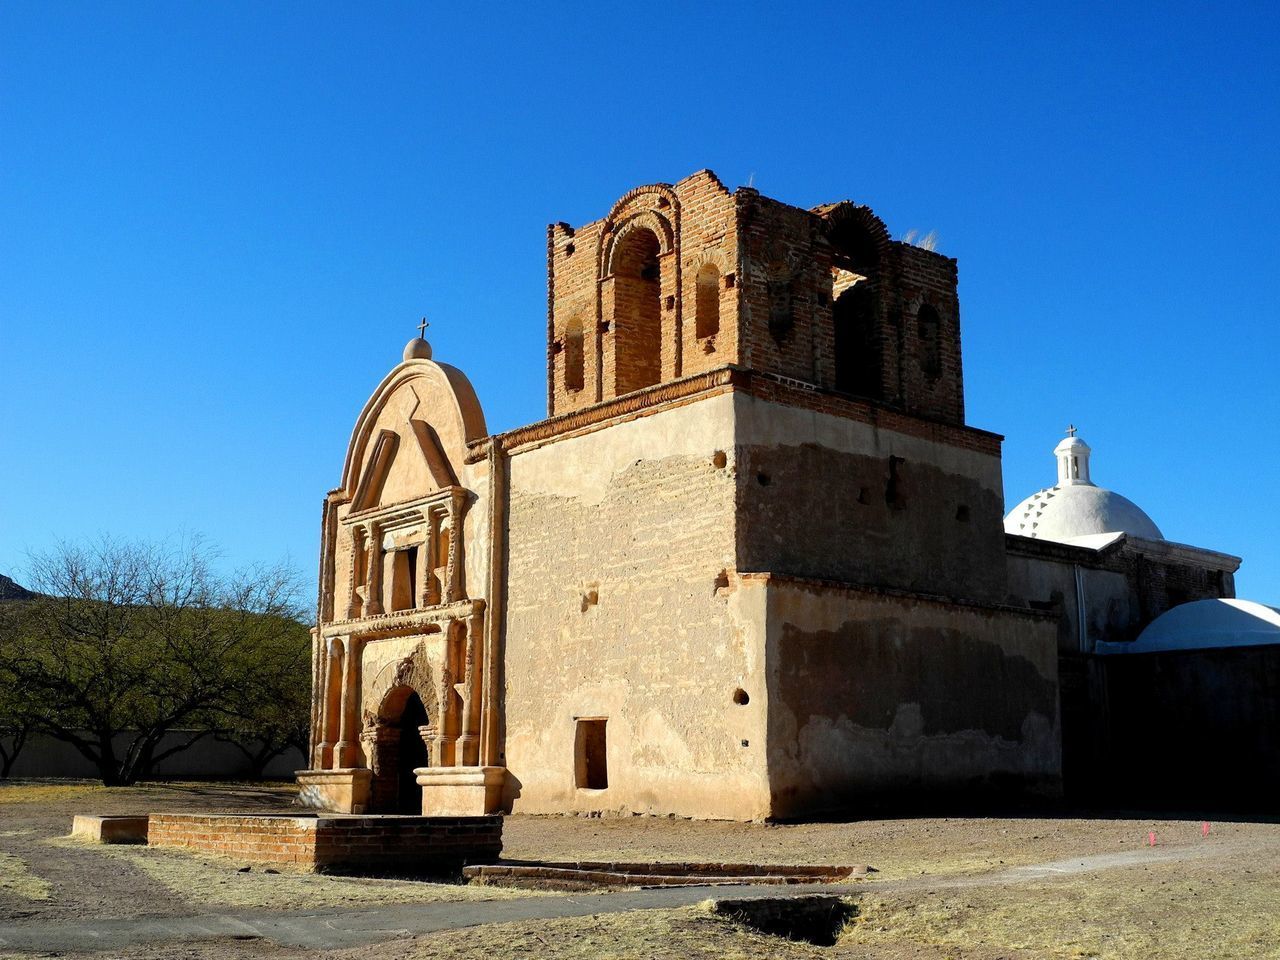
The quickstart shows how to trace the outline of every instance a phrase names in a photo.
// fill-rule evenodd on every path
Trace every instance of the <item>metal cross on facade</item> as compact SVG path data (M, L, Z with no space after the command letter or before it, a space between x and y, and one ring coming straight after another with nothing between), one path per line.
M417 328L420 339L425 339L425 329L430 325L424 316Z

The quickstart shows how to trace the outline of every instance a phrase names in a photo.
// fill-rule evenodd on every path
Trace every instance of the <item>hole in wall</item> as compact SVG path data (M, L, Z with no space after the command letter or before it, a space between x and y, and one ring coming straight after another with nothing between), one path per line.
M727 456L725 452L721 450L718 450L714 452L712 459L713 466L717 469L721 469L725 467L727 463Z
M581 599L581 612L586 612L589 608L598 604L598 590L595 588L589 588L583 591Z
M742 748L749 747L749 740L745 739L740 741Z
M576 252L576 248L573 243L569 243L565 248L565 252L566 256L572 256Z
M674 309L675 304L675 300L674 296L667 296L665 299L665 309L669 311Z
M903 458L891 455L888 460L889 468L884 497L886 504L897 509L905 508L905 501L902 489L901 466L906 462Z
M727 273L724 277L724 284L726 289L731 289L735 287L736 283L736 275L733 273Z
M961 504L957 507L956 516L957 521L968 522L970 519L970 509L968 505Z
M870 494L869 488L864 486L859 488L856 502L864 505L869 504L870 500L869 498Z
M750 702L750 698L747 692L741 688L736 688L732 696L733 702L738 705L746 705Z
M762 472L757 474L757 482L762 486L768 486L772 480L768 474Z
M730 584L729 577L727 571L722 569L713 582L713 594L719 594L720 592L728 589Z

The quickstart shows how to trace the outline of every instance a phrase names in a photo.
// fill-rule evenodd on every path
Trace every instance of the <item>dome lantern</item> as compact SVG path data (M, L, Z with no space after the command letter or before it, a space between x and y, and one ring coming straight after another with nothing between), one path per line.
M1058 465L1058 485L1093 485L1090 479L1089 460L1091 449L1083 440L1076 435L1076 428L1072 425L1067 428L1067 437L1057 445L1054 451Z

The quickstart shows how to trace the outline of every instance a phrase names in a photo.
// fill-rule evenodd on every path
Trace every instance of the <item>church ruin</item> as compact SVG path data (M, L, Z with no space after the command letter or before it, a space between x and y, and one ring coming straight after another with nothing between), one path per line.
M800 210L743 187L731 193L707 170L674 184L644 185L625 194L601 220L576 228L560 223L548 228L547 419L493 436L467 378L415 339L358 416L339 485L324 502L310 769L298 773L305 799L332 810L453 815L607 811L737 819L796 816L910 791L982 790L1053 795L1061 791L1060 647L1076 643L1083 607L1067 611L1061 584L1085 555L1004 529L1000 436L965 425L956 261L894 239L871 210L847 202ZM1149 549L1171 563L1195 561L1201 594L1230 596L1233 558ZM1128 562L1113 551L1090 571Z

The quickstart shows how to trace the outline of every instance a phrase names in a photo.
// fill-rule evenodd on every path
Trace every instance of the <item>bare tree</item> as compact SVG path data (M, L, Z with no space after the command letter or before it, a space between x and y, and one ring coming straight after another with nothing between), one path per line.
M261 667L279 646L291 649L306 640L306 628L300 621L295 578L284 568L260 568L225 578L214 573L209 563L211 552L199 538L174 547L103 540L87 546L64 545L32 559L30 580L39 597L18 605L0 624L0 673L8 673L20 701L37 717L36 728L70 744L95 765L104 784L130 784L149 775L157 763L210 734L262 685ZM182 742L160 748L167 734L195 727ZM306 688L306 669L295 680Z
M0 779L9 777L18 758L36 727L37 718L32 704L20 693L15 677L0 664ZM10 610L0 610L0 619L9 616Z

